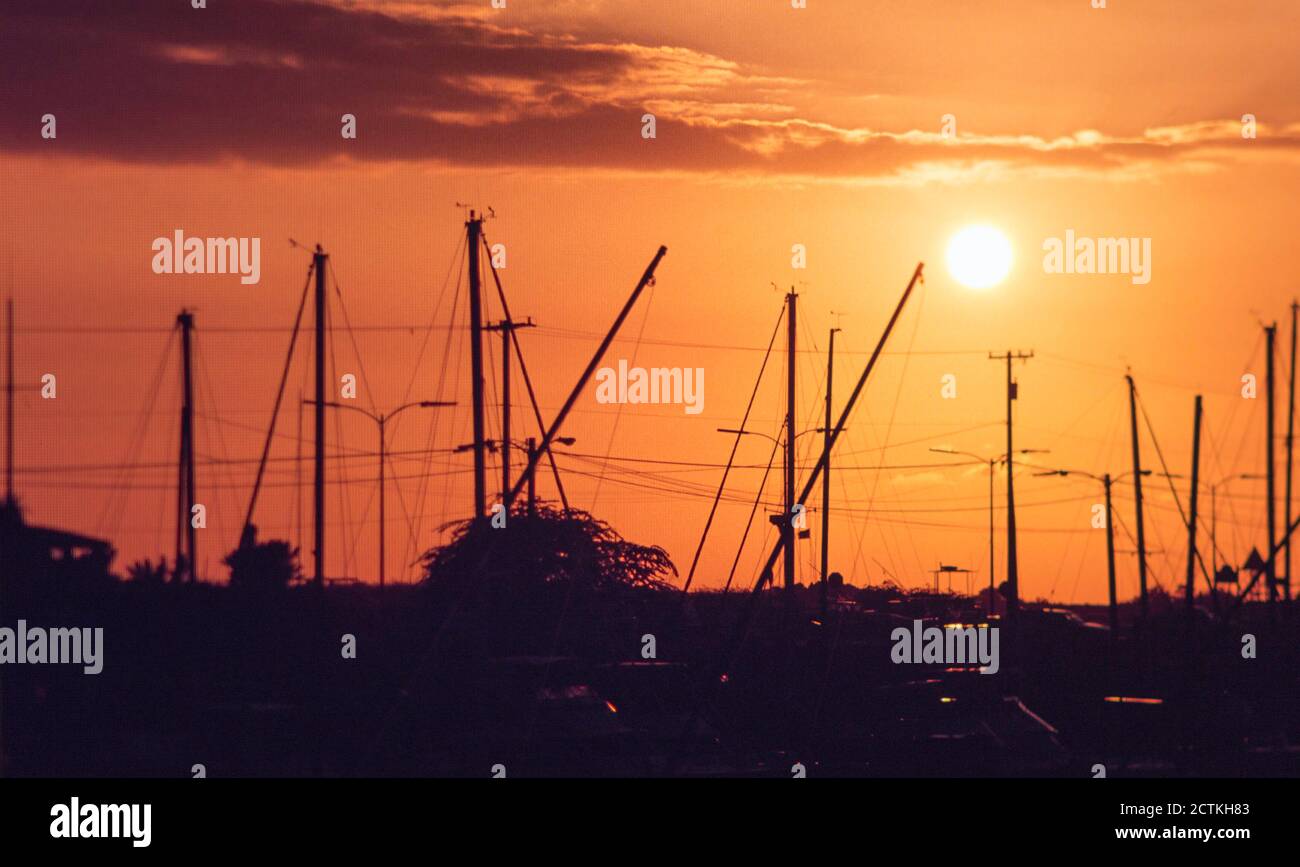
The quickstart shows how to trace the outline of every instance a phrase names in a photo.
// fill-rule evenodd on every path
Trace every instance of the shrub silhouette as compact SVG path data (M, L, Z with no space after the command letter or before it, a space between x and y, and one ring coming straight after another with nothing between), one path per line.
M559 509L540 503L533 515L524 506L508 515L505 526L493 527L490 518L456 522L450 542L423 554L425 598L433 618L441 623L442 647L467 659L526 654L563 655L619 659L629 653L629 636L638 637L648 630L637 625L643 617L676 595L661 592L671 587L666 578L677 573L665 550L627 541L605 523L582 511Z
M579 509L563 510L541 503L532 515L522 505L508 515L504 527L494 527L488 518L455 522L451 542L428 551L421 558L427 586L452 589L463 588L466 584L489 585L492 589L525 593L547 587L570 586L599 593L635 590L662 590L672 588L665 576L678 574L666 552L658 546L644 546L626 540L604 522Z
M240 546L224 558L223 563L230 568L230 583L232 588L258 591L283 590L291 583L301 579L298 548L291 548L287 541L281 540L256 541L256 528L252 525L241 542Z
M139 584L154 586L160 586L166 582L169 573L166 558L162 557L156 565L148 558L132 563L127 570L129 580Z

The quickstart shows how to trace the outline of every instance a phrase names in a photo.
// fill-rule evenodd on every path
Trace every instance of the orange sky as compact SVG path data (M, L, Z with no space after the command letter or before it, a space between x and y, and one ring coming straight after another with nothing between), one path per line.
M1290 300L1296 287L1291 225L1300 138L1294 5L1189 3L998 3L776 3L574 3L360 4L218 3L203 11L163 2L72 15L72 3L22 3L0 39L6 86L0 105L0 278L14 284L20 383L58 375L58 398L18 395L18 489L31 520L107 536L120 548L119 565L171 550L179 377L174 348L157 395L151 387L177 311L193 307L199 331L198 489L210 516L200 540L200 574L224 579L219 557L234 546L309 257L286 242L322 243L331 254L361 361L345 331L336 338L338 372L366 373L360 403L383 411L409 399L460 400L458 411L409 412L391 433L396 460L388 511L389 580L412 580L409 561L470 507L470 456L446 451L469 440L467 335L457 332L444 367L445 327L450 320L464 201L495 208L488 239L507 245L511 311L542 326L520 335L549 421L659 243L670 251L606 361L705 369L705 408L600 405L588 386L563 432L579 440L563 463L571 499L636 541L662 544L685 572L731 443L714 429L738 423L783 298L771 283L800 291L800 430L820 424L826 330L838 323L837 407L848 392L917 261L927 273L837 451L831 564L850 580L922 584L937 561L972 567L987 581L987 470L943 467L932 446L997 453L1004 447L1002 373L988 351L1036 350L1018 371L1017 446L1052 449L1035 462L1098 472L1129 469L1125 366L1131 366L1172 473L1189 472L1193 394L1206 395L1205 478L1263 472L1264 402L1240 397L1241 374L1264 375L1260 321L1280 320L1279 418L1284 419ZM1026 476L1018 480L1022 595L1076 602L1105 599L1105 533L1090 526L1094 482ZM377 542L373 425L347 412L339 417L351 485L329 492L328 574L375 578ZM230 276L154 275L150 242L179 228L189 235L261 236L262 282L249 287ZM1043 273L1041 244L1065 234L1151 238L1153 279ZM1010 237L1016 260L1007 281L986 293L960 287L943 265L947 239L969 223L992 223ZM757 438L742 445L737 472L696 579L704 587L724 581L770 446ZM297 543L295 412L283 416L257 524ZM1166 482L1148 480L1152 577L1170 590L1183 579L1185 538ZM1238 480L1220 500L1219 545L1237 560L1263 540L1263 483ZM780 423L784 358L774 359L750 426L773 434ZM748 584L774 532L764 521L742 557L737 581ZM813 541L798 543L801 577L815 576L820 515L812 514ZM1120 554L1120 593L1136 592L1135 557ZM1131 486L1116 488L1123 525L1133 528ZM338 116L357 114L358 139L340 138ZM311 389L299 359L286 398ZM655 112L658 138L642 139L640 116ZM807 245L808 268L791 269L790 247ZM1259 118L1259 138L1242 139L1240 117ZM44 113L57 115L57 139L40 137ZM956 115L957 138L941 137L942 115ZM940 397L945 374L957 377L957 399ZM132 472L65 468L159 464ZM1160 469L1150 436L1143 434L1144 461ZM531 413L516 381L515 421ZM810 466L815 436L799 440ZM143 439L135 430L155 396Z

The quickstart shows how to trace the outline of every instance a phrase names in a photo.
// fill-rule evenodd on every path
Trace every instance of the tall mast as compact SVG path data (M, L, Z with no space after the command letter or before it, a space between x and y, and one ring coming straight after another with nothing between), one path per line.
M786 590L791 590L795 582L795 565L793 513L795 490L795 443L796 395L795 391L796 371L796 321L797 295L792 288L787 296L788 310L787 401L785 457L785 511L781 534L786 537L783 555L783 569Z
M501 416L502 420L501 451L502 476L501 501L503 510L511 485L510 471L511 467L510 452L511 445L510 412L510 347L510 325L508 320L501 320L502 348L501 362L502 370L502 405Z
M180 434L180 449L178 469L178 504L175 573L176 580L192 583L195 579L196 559L196 534L191 510L196 501L194 471L193 426L192 347L193 314L183 309L177 318L182 334L183 389ZM184 555L182 551L182 540L184 540Z
M990 458L989 463L989 594L986 614L991 615L995 612L995 595L996 591L995 578L995 552L994 499L996 458Z
M832 416L832 402L835 334L841 329L831 328L829 334L826 383L825 418L823 430L823 459L825 470L823 475L822 502L821 575L821 606L823 619L826 613L828 590L828 571L830 508L830 451Z
M869 377L916 285L922 279L924 264L918 263L876 346L866 364L837 420L831 439L832 449L869 378ZM773 571L776 561L786 547L787 535L781 534L759 573L759 577L751 593L753 597L761 593L765 585L774 578ZM815 486L825 465L824 453L811 472L798 499L799 504L804 502Z
M1105 492L1107 561L1108 569L1108 610L1112 641L1117 641L1119 628L1115 564L1112 501L1111 491L1112 487L1112 478L1108 472L1103 476L1103 483Z
M645 270L632 293L619 313L572 390L549 427L545 430L538 448L531 454L525 471L512 487L507 500L507 505L517 497L525 484L531 483L537 462L542 454L549 453L549 449L565 419L598 366L638 298L647 286L653 283L658 265L667 252L667 247L661 245Z
M1188 526L1189 536L1185 595L1189 617L1194 607L1195 589L1195 567L1197 552L1197 518L1199 483L1201 435L1203 402L1201 394L1195 397L1192 469Z
M1139 583L1140 621L1146 623L1148 608L1147 571L1140 449L1138 433L1135 384L1131 375L1126 374L1129 391L1131 445L1136 505L1136 524L1138 555Z
M1297 312L1300 308L1300 304L1293 300L1291 307L1291 333L1287 432L1286 439L1286 473L1285 488L1284 525L1289 527L1292 521L1293 462L1295 409L1297 337ZM1286 600L1291 601L1291 538L1289 533L1285 540L1284 579L1283 586Z
M528 513L530 517L535 516L536 510L535 471L530 469L526 474L528 493ZM531 468L535 467L537 450L535 437L527 437L528 465ZM506 503L510 501L507 496Z
M298 399L296 456L295 461L295 471L296 525L297 529L296 546L300 548L303 544L305 534L303 530L304 512L302 501L302 456L304 403L301 390L299 388Z
M321 245L317 243L314 254L315 296L315 398L314 406L315 442L314 491L314 583L319 590L324 588L325 460L325 408L329 399L326 393L325 370L327 303L325 273L328 256L323 251Z
M386 433L385 428L386 416L380 415L376 418L379 436L378 452L379 462L378 482L379 486L379 584L381 591L385 588L386 582L386 478L385 470L386 456Z
M1276 538L1276 526L1275 403L1275 348L1277 325L1266 326L1267 380L1267 407L1266 458L1267 518L1268 548L1273 549ZM1267 565L1266 577L1270 609L1275 610L1277 587L1275 558L1270 558Z
M473 415L474 493L474 518L485 516L486 482L483 361L481 334L483 329L479 255L479 249L483 218L471 210L466 224L468 251L468 270L470 301L471 368Z
M17 518L17 511L13 490L13 455L14 449L13 414L14 374L13 368L14 348L14 320L12 294L7 299L7 359L6 392L6 504L12 511L9 518L16 522ZM4 735L6 723L3 712L5 685L3 679L0 679L0 778L4 775L6 768L5 740ZM11 527L2 527L0 533L6 534L13 531Z
M510 413L511 409L510 392L510 326L508 320L501 321L502 346L501 364L502 368L502 403L501 416L502 420L501 451L502 476L501 499L502 507L504 508L511 484L510 471L511 467L510 452L511 444Z
M14 319L13 298L9 297L6 304L7 320L7 333L6 414L6 463L5 467L6 503L12 505L14 501L13 470L14 442Z

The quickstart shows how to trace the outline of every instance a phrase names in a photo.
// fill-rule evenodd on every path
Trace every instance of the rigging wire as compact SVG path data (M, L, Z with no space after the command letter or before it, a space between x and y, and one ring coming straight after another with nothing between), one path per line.
M779 441L774 439L772 451L763 478L760 483L738 547L723 590L725 603L726 595L731 586L756 514L761 502L767 480L779 449ZM714 502L715 509L721 495L721 488L718 495Z
M511 329L511 339L533 410L540 437L544 439L546 429L525 360L516 329ZM501 280L494 263L489 244L485 234L480 233L480 237L489 254L486 260L496 288L506 321L513 322ZM553 478L564 509L569 511L569 501L561 480L552 449L548 443L546 448L547 456L552 469Z
M651 281L648 287L649 291L646 296L646 301L643 307L642 319L636 340L633 344L632 356L629 368L635 367L637 358L646 326L648 322L655 294L655 282ZM619 400L616 407L608 441L606 447L605 456L607 459L612 450L615 442L625 403ZM601 474L596 480L595 489L591 496L590 503L593 510L599 496L604 477L603 469Z
M126 465L138 458L159 393L162 380L177 334L177 328L173 327L165 344L152 380L133 436L128 445ZM107 497L102 511L96 524L95 534L99 535L112 526L108 522L111 516L117 521L126 510L126 504L129 500L133 479L124 468L117 478L114 492Z
M255 479L241 534L241 541L251 525L255 507L262 481L266 461L268 457L285 388L300 328L315 264L315 259L309 267L303 288L299 307L296 316L276 397L259 467Z
M408 560L417 561L419 554L419 539L422 534L430 485L427 479L418 483L415 498L415 533L408 541ZM438 368L438 380L434 399L443 399L449 371L452 367L448 364L453 343L463 334L454 327L448 329L443 344L442 360ZM461 296L463 267L469 244L465 239L458 248L459 256L455 265L456 282L452 288L449 324L456 326ZM433 444L440 428L438 414L434 413L429 421L425 436L425 446L429 451L424 466L425 472L430 472L433 462ZM452 271L445 276L443 290L431 316L430 323L434 321L442 304ZM451 485L445 485L442 490L441 515L447 514ZM452 381L459 381L461 353L457 353ZM453 460L450 448L443 465L445 471L451 470ZM450 436L455 433L454 425L449 423ZM409 399L410 389L409 385L406 393Z
M739 433L735 436L727 463L720 479L713 505L711 507L699 541L696 547L682 592L688 592L693 581L702 551L708 536L734 460L743 434ZM755 382L739 427L741 431L745 430L761 384L778 333L785 314L784 304L781 308ZM768 463L759 486L760 493L765 484L775 456L775 450ZM727 583L728 588L735 570L734 562ZM747 523L745 532L747 536L749 527ZM737 562L741 556L737 551ZM744 541L742 537L741 548L743 549ZM750 523L754 519L751 512Z

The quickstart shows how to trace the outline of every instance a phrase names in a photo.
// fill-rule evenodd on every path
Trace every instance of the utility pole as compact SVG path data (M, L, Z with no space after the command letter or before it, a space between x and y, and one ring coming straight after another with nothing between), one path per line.
M1290 527L1292 520L1293 464L1296 376L1297 338L1297 312L1300 306L1294 299L1291 308L1291 333L1287 432L1286 439L1286 473L1285 488L1284 525ZM1288 533L1285 542L1285 556L1284 560L1285 576L1283 585L1286 601L1291 601L1291 578L1292 574L1291 537Z
M512 486L511 479L511 418L510 362L512 338L512 331L522 328L535 327L530 316L526 322L514 322L509 319L502 319L498 323L485 326L485 331L499 331L502 336L502 433L501 441L502 473L501 501L504 508Z
M827 363L824 437L823 442L823 460L825 468L823 476L822 497L821 582L821 612L824 621L827 609L830 508L830 449L832 426L832 400L835 334L841 329L831 328L829 334L828 358Z
M1275 453L1275 348L1277 327L1275 323L1265 328L1266 338L1267 373L1267 426L1266 461L1267 517L1268 549L1272 550L1276 537L1276 495L1275 490L1276 476ZM1266 577L1270 610L1276 613L1277 584L1275 558L1269 558Z
M528 496L528 513L531 518L536 515L535 469L537 454L536 437L527 437L527 444L530 470L527 477Z
M1102 476L1105 493L1107 561L1108 565L1108 610L1112 641L1117 640L1119 627L1115 562L1115 556L1111 491L1112 485L1112 476L1107 473Z
M792 591L795 583L795 554L794 550L795 530L793 524L794 491L795 485L796 359L796 322L797 296L793 287L787 295L788 309L787 398L785 468L785 513L781 531L786 541L783 551L783 569L787 593Z
M326 289L326 271L328 255L323 252L321 245L317 243L313 257L313 264L315 280L315 434L314 497L314 584L319 591L324 589L325 461L325 408L328 401L325 377L327 300Z
M1203 402L1201 394L1195 397L1192 469L1189 515L1189 541L1186 580L1186 603L1189 619L1194 608L1195 588L1195 568L1197 552L1197 526L1201 435Z
M1136 388L1132 375L1126 374L1129 391L1131 444L1136 505L1136 525L1138 554L1140 617L1140 622L1145 624L1148 612L1147 570L1142 485L1142 475L1138 431L1136 401Z
M195 579L196 557L196 533L193 521L192 509L196 499L193 436L192 344L193 314L184 308L176 318L182 334L182 399L178 472L177 529L176 533L175 580L193 583Z
M471 210L466 224L468 251L468 269L470 300L471 368L473 407L474 503L473 517L477 519L485 516L486 484L483 358L481 336L483 328L479 257L482 217Z
M1032 350L1027 353L1010 350L1002 355L989 354L990 360L1006 360L1006 391L1007 499L1007 583L1008 589L1007 608L1008 620L1013 623L1017 620L1019 606L1018 567L1014 491L1014 463L1012 402L1018 397L1018 385L1012 377L1013 361L1032 359L1034 354Z
M511 485L510 470L510 434L510 382L511 326L509 320L504 319L498 324L502 337L502 355L501 360L502 374L502 425L501 448L502 472L501 503L504 510Z

